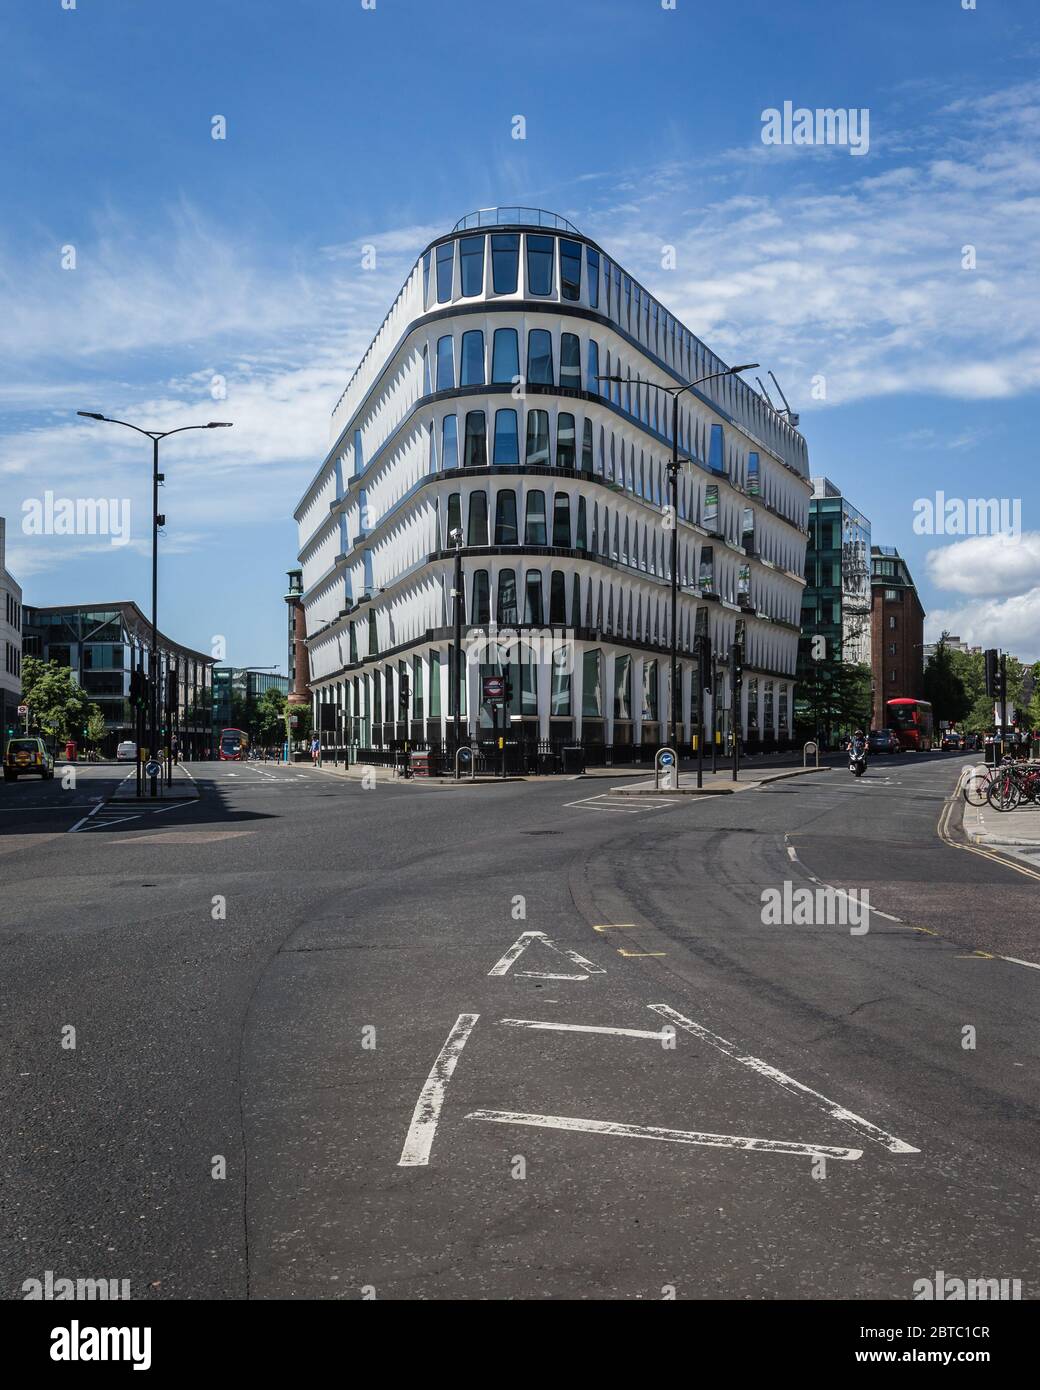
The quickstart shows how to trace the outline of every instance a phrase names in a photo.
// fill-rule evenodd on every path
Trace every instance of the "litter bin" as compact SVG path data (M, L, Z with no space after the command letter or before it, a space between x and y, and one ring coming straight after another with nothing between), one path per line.
M582 774L585 770L585 750L580 744L576 746L566 746L562 749L564 774Z

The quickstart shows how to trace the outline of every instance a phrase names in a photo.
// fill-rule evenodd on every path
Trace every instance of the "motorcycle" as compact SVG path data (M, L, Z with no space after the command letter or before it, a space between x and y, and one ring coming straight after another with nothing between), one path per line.
M866 745L857 746L853 743L849 745L849 770L856 777L862 776L866 769L867 761Z

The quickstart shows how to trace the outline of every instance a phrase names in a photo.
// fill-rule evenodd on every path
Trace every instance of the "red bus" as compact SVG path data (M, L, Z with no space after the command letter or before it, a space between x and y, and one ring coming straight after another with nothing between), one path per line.
M230 727L221 730L218 746L218 760L242 760L246 757L249 744L249 735L244 731L237 728Z
M896 731L902 749L914 749L918 751L931 751L933 744L933 722L931 703L906 697L900 697L886 701L886 726Z

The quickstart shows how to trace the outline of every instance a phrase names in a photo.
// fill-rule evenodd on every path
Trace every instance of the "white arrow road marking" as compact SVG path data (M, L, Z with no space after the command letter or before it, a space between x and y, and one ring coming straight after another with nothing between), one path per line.
M808 1097L835 1119L842 1121L895 1154L919 1153L920 1150L899 1139L813 1089L799 1082L760 1059L741 1052L736 1045L687 1018L665 1005L654 1004L647 1007L673 1021L681 1028L714 1047L738 1063L775 1082L787 1091Z
M549 939L545 933L538 931L528 931L523 933L488 973L489 977L503 976L508 973L514 963L533 941L537 941L569 959L589 973L599 974L605 972L603 968L586 959L575 951L561 946ZM519 972L534 978L571 979L586 979L587 975L546 975L529 972Z
M458 1017L436 1059L419 1096L404 1144L398 1166L423 1166L428 1164L432 1146L444 1099L447 1082L453 1073L462 1050L479 1017L477 1014L463 1014Z
M540 1030L612 1035L652 1040L660 1042L669 1041L675 1036L673 1029L664 1028L659 1031L645 1030L617 1027L581 1025L544 1021L505 1018L498 1021L503 1025Z
M783 1141L645 1126L632 1125L609 1121L496 1110L476 1110L465 1117L501 1123L676 1143L811 1157L821 1156L838 1160L858 1160L862 1155L862 1150L788 1141Z

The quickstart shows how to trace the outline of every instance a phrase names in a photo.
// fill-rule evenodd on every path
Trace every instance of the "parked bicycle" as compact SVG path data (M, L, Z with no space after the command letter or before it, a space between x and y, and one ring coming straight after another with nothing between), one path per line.
M1014 760L1009 756L1005 756L1000 767L978 766L971 768L962 785L962 795L968 804L982 807L986 804L991 786L1001 768L1010 766Z
M1013 810L1024 802L1040 805L1040 764L1031 763L1003 763L996 771L987 790L987 802L993 809L1003 812Z

